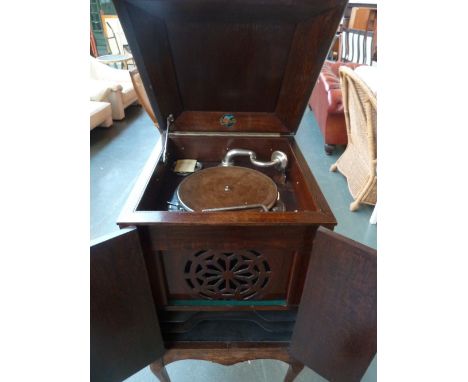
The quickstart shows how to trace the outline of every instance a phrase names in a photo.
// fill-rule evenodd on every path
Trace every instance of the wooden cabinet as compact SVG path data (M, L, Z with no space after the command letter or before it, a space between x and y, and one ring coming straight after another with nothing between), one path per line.
M229 365L250 359L271 358L289 362L291 366L285 380L290 380L306 365L330 381L359 381L373 358L376 350L376 251L320 226L317 232L298 313L265 311L260 308L248 311L230 312L223 310L207 312L179 312L178 327L168 325L163 311L157 316L136 227L128 228L113 237L93 243L91 250L91 381L121 381L149 364L162 381L170 380L164 370L164 364L187 358L209 360Z
M337 223L295 140L295 134L346 4L345 0L272 0L267 6L258 0L177 1L115 0L115 6L162 134L160 148L156 148L135 185L118 221L124 231L119 235L92 248L91 265L104 255L109 277L100 283L100 274L93 275L92 336L100 339L93 346L92 367L96 380L118 380L153 361L152 368L160 378L165 379L163 364L175 359L213 357L224 363L268 355L291 363L291 379L302 364L313 365L322 375L334 378L336 371L330 371L330 362L340 361L339 373L351 381L363 373L375 350L371 344L375 290L370 272L365 282L358 278L360 256L349 263L347 258L334 260L335 270L326 265L335 255L329 250L314 262L315 245L336 246L337 254L356 246L330 232ZM181 188L186 178L176 170L180 160L192 160L204 175L217 168L228 168L221 179L202 191L217 190L211 198L214 207L201 210L188 208L181 200ZM272 182L277 200L274 207L243 206L244 195L255 195L258 177ZM304 345L297 337L310 338L309 330L323 331L322 342L331 345L322 359L316 353L301 350ZM235 158L235 168L257 173L246 190L238 186L249 182L241 178L233 180L230 161L232 150L243 155ZM222 193L238 192L240 205L218 208ZM322 321L336 313L336 323L347 327L336 332ZM362 281L362 289L348 284L354 277ZM116 361L119 365L114 373L106 374ZM315 303L313 314L302 306ZM359 321L353 314L369 317L369 321ZM356 288L356 293L347 296L347 287ZM353 300L347 306L341 298ZM137 348L125 361L125 354ZM343 278L336 286L334 277Z
M171 311L191 310L195 311L210 310L224 304L226 310L245 310L244 306L260 306L274 310L295 309L299 303L315 232L319 226L333 228L336 221L295 141L295 134L345 5L344 0L285 2L281 0L272 1L267 8L257 1L155 1L123 0L114 2L162 134L163 150L151 156L118 221L121 227L136 226L140 235L151 286L158 310ZM274 181L282 209L265 211L256 210L215 212L175 211L169 205L178 204L179 188L185 178L174 172L175 162L186 159L197 161L204 171L219 166L226 154L234 149L253 152L258 161L267 162L277 150L287 156L287 165L282 171L269 167L259 167L247 157L236 158L235 166L253 169ZM261 268L234 280L224 279L218 285L213 274L211 280L193 275L199 272L193 264L205 269L204 259L225 275L230 276L234 262L241 268L253 263ZM215 186L231 188L227 183Z

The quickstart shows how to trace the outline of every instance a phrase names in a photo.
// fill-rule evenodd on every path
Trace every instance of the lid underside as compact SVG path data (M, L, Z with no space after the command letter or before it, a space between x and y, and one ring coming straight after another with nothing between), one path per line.
M346 0L117 0L113 0L151 103L161 128L166 128L166 119L170 113L175 117L174 131L229 132L245 132L290 134L296 132L316 80L346 5Z

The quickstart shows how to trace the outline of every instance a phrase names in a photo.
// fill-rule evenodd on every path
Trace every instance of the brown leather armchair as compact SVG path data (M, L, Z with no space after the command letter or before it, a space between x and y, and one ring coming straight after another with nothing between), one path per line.
M337 62L329 61L325 61L309 101L309 105L314 113L324 139L325 145L325 152L330 156L337 145L347 145L347 136L343 105L342 100L339 72L339 67L344 65L353 69L360 64Z

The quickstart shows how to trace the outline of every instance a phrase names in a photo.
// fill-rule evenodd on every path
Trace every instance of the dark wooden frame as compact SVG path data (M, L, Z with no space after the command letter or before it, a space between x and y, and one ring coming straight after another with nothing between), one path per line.
M288 1L274 0L267 5L259 4L246 0L221 0L216 2L198 1L154 1L145 3L145 12L136 0L116 0L115 6L146 89L157 91L147 91L150 101L161 128L165 130L167 117L172 114L176 120L174 131L193 131L197 128L207 132L224 131L218 124L219 114L213 119L213 109L228 112L234 110L239 113L239 123L228 130L232 132L296 133L309 97L345 8L346 0L330 0L318 2L303 0ZM281 29L265 27L267 33L276 33L279 39L285 36L279 50L287 54L268 80L276 83L269 92L263 93L256 82L248 82L245 76L238 77L242 91L250 96L244 103L245 95L238 96L231 100L220 101L225 95L218 86L219 80L228 78L218 74L217 80L205 81L203 92L192 93L193 80L201 78L187 75L187 66L200 64L200 68L189 73L197 73L208 58L215 54L218 67L224 72L234 65L248 67L241 58L219 53L214 50L220 48L219 44L206 47L206 60L203 54L196 56L197 60L185 55L190 45L183 45L184 49L177 48L180 42L189 34L199 30L181 30L181 25L189 25L192 20L203 22L214 19L221 22L235 20L240 23L258 22L264 26L266 20L281 21ZM250 70L268 70L268 62L257 57L255 64L264 65ZM194 101L193 94L208 96L204 102ZM206 41L202 41L196 48L203 50ZM253 51L263 45L253 45ZM246 86L241 86L244 79ZM265 97L271 100L266 103ZM261 83L268 86L268 82Z
M200 346L176 347L167 350L163 357L150 364L150 369L160 382L169 382L171 381L165 367L171 363L181 360L203 360L229 366L250 360L265 359L270 359L282 361L288 364L288 370L282 382L292 382L302 370L305 365L291 356L287 346L274 346L268 345L264 347L251 347L233 346L228 344L223 346L205 348Z
M195 295L188 290L180 275L192 253L207 250L234 252L252 250L264 257L272 265L271 281L250 306L225 306L225 310L275 310L296 309L300 300L315 233L320 225L333 229L336 221L294 138L317 76L347 1L273 0L266 6L251 0L222 0L164 1L116 0L115 6L129 42L152 108L164 135L168 135L166 161L161 155L161 146L155 149L136 184L118 220L119 227L137 226L154 297L157 309L177 311L221 309L203 303L198 306L174 306L172 301L193 300ZM170 167L178 159L194 158L203 163L218 163L232 147L256 151L258 158L268 160L274 150L284 150L289 159L286 175L289 199L286 212L237 211L220 213L166 212L165 203L175 190ZM219 123L224 113L234 114L236 123L227 127ZM173 125L167 126L168 116L173 116ZM250 166L241 160L240 165Z
M137 226L141 236L149 274L158 308L173 309L169 306L170 294L165 278L170 276L163 260L172 252L192 248L194 252L198 250L217 248L225 248L229 250L236 248L263 248L263 252L273 251L294 258L287 269L283 269L284 277L288 277L287 286L280 297L270 299L286 300L288 306L293 308L298 305L315 232L320 225L333 229L337 222L293 137L257 138L208 136L189 136L171 135L169 139L171 156L166 164L162 163L160 148L155 149L135 185L119 219L119 227ZM274 149L280 148L288 153L290 160L287 176L292 184L299 208L295 211L279 212L243 212L203 213L170 212L146 208L142 211L140 207L148 197L153 202L160 191L161 183L166 181L168 169L173 160L180 159L184 153L191 157L214 160L223 156L227 147L238 146L254 150L264 157ZM182 267L186 257L181 256L180 260L175 260L170 267ZM278 306L271 309L285 309Z
M141 322L145 327L135 337L144 342L144 333L160 323L162 340L158 340L157 349L129 360L125 368L127 372L144 363L149 364L149 356L162 357L151 364L154 373L167 379L163 366L177 359L208 359L227 364L258 358L277 358L291 364L287 377L292 380L302 367L298 362L303 344L297 341L297 347L289 348L293 326L305 334L311 320L317 326L309 312L301 313L301 295L311 293L305 285L306 275L319 280L330 270L320 264L310 265L314 255L313 238L328 236L328 244L339 252L347 246L322 227L333 229L336 221L295 140L295 135L311 92L346 4L346 0L271 0L267 4L259 0L178 0L166 1L114 0L115 5L163 136L160 142L167 140L167 158L162 157L161 146L156 147L132 191L118 222L121 228L130 227L133 244L125 259L125 248L112 241L106 254L110 273L123 280L128 272L134 280L148 280L144 295L151 298L158 317L153 326L150 318ZM206 166L218 164L227 151L234 148L255 150L259 159L268 160L273 150L283 150L290 158L286 170L286 212L225 212L219 213L167 212L164 204L177 185L170 167L176 159L196 159ZM223 306L204 304L181 306L170 301L188 296L168 283L168 277L176 277L186 271L189 257L201 250L230 252L249 250L269 259L271 282L254 300L242 300L244 306L237 306L230 300ZM128 318L132 303L125 285L115 288L115 282L109 282L109 295L123 296L126 303L121 316L113 314L121 327L109 325L131 352L136 345L131 334L137 329ZM253 340L246 335L248 325L262 322L262 314L273 330L266 329ZM111 317L116 308L102 299L94 311L93 318ZM341 349L343 336L332 327L324 326L333 349ZM335 309L339 319L348 312L339 305L333 293L324 308ZM228 125L221 123L225 113L234 114L236 123ZM363 370L347 364L343 376L351 370L353 378ZM105 352L112 352L112 338L99 344ZM368 336L358 336L353 343L370 341ZM117 265L112 266L112 251L116 252ZM349 263L340 260L336 264L340 269ZM112 359L103 354L106 367ZM249 163L239 159L239 165L249 167ZM273 257L284 259L284 263L273 261ZM368 306L363 306L361 313L365 316ZM168 351L162 354L161 341ZM308 357L303 364L314 363ZM132 267L132 257L139 266ZM274 303L278 298L285 303ZM346 286L347 277L340 286Z
M211 213L209 219L205 219L207 213L178 213L163 211L139 211L139 206L152 180L159 179L156 183L163 180L164 173L173 161L179 159L184 159L181 153L177 156L170 158L167 165L161 162L161 146L156 146L136 182L126 202L118 219L118 224L122 227L137 224L159 225L164 224L196 224L206 226L215 226L220 224L235 225L252 225L320 223L327 226L336 225L336 220L300 150L293 137L276 137L272 138L251 136L248 138L223 136L214 137L199 135L197 136L170 136L169 141L170 145L172 139L179 141L184 150L194 149L198 152L189 152L188 156L199 154L207 155L213 158L221 159L228 150L226 148L233 148L245 141L245 146L251 147L264 155L271 152L272 148L287 147L292 155L289 159L291 163L287 174L294 176L294 180L299 183L295 192L298 196L304 198L303 204L310 208L297 211L279 212L274 214L250 211L241 213L235 212ZM215 141L214 145L206 145L197 148L197 141L211 141ZM185 148L184 144L194 146ZM201 154L200 150L207 150ZM170 148L169 152L176 151Z
M163 382L170 382L164 366L177 360L188 359L208 360L226 365L230 365L252 359L276 359L289 363L289 368L284 381L292 381L305 364L329 380L359 382L376 352L376 251L321 227L318 231L308 270L305 290L291 336L282 341L241 341L235 337L230 341L181 341L171 342L164 339L165 330L161 317L157 318L151 299L150 285L145 270L142 251L137 230L131 227L111 237L99 240L91 246L91 381L119 381L148 364L155 375Z

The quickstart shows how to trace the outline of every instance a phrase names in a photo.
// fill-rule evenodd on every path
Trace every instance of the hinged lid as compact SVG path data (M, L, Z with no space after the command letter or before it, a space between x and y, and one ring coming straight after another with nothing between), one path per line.
M171 113L175 118L173 131L208 132L238 132L294 134L297 130L314 85L333 38L346 5L347 0L119 0L114 0L118 14L157 119L162 129L166 129L166 120Z

